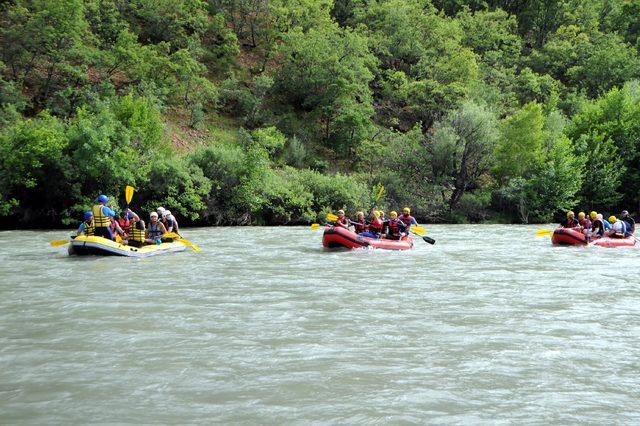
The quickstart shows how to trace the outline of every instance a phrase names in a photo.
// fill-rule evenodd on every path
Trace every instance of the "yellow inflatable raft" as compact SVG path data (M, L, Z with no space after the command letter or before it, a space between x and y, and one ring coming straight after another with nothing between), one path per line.
M69 244L69 255L89 255L112 256L122 256L139 258L168 253L175 252L180 252L186 250L187 246L180 241L170 242L154 245L149 245L138 248L120 244L102 237L81 235L74 238Z

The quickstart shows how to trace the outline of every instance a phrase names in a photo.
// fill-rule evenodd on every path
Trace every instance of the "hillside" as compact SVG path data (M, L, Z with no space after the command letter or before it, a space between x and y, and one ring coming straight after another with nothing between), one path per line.
M76 222L99 192L123 202L125 184L136 186L134 208L143 212L163 204L189 224L298 224L316 220L328 211L343 208L351 213L370 207L378 184L387 190L378 207L395 210L407 205L420 220L439 222L542 222L556 219L569 209L607 211L640 210L640 0L481 1L447 0L67 0L14 0L0 4L0 227L52 227Z

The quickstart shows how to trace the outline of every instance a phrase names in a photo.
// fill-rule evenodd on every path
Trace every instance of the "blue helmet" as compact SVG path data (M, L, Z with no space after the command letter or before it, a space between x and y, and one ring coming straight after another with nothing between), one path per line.
M92 217L93 217L93 215L91 211L86 211L84 214L84 219L87 220Z
M133 213L128 213L128 216L126 216L130 219L133 219L134 217Z
M107 203L108 201L108 197L102 194L97 197L97 201L100 203Z

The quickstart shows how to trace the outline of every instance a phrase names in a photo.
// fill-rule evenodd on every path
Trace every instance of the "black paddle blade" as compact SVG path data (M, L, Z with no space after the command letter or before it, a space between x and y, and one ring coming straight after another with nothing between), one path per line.
M422 239L426 242L432 245L435 244L436 241L433 239L427 236L423 236Z

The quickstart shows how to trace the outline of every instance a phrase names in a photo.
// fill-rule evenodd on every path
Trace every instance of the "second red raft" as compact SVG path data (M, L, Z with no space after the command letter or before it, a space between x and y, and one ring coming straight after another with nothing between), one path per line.
M365 237L357 234L344 228L338 227L328 227L324 229L323 240L323 246L327 248L347 248L351 249L360 248L375 248L393 250L407 250L413 248L413 241L410 237L406 236L400 240L380 239Z
M557 228L552 235L552 244L557 245L580 245L582 246L593 245L605 247L633 246L636 244L636 239L632 236L624 238L616 238L606 237L594 239L594 238L587 240L586 236L581 232L573 229L563 228Z

